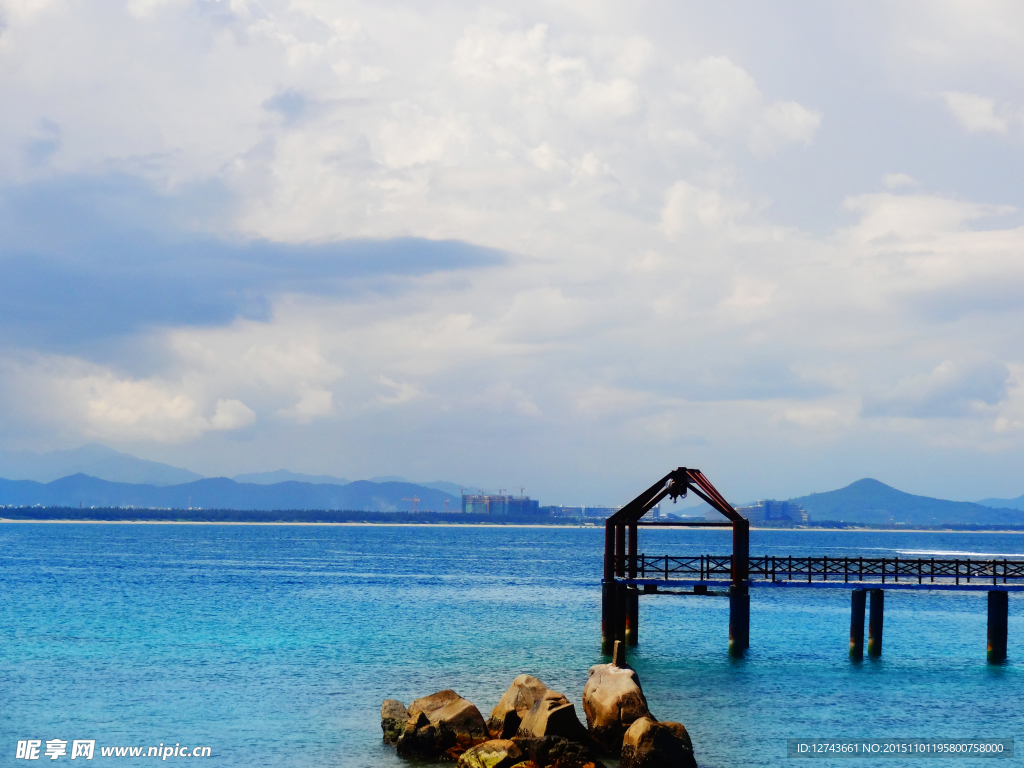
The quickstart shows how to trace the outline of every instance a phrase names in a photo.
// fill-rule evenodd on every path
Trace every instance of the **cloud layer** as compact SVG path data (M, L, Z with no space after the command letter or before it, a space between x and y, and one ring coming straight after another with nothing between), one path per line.
M0 90L10 118L0 122L0 263L0 396L6 448L55 448L97 440L209 474L279 468L354 476L394 473L529 490L553 502L617 503L671 465L701 466L733 498L797 495L872 474L909 490L963 497L1020 495L1007 471L1024 450L1024 355L1018 335L1024 294L1020 189L1022 75L1016 45L1024 20L1012 3L973 10L955 3L874 4L870 21L852 7L805 5L795 21L779 9L665 3L637 10L610 4L522 3L496 10L472 5L162 0L80 3L0 1Z

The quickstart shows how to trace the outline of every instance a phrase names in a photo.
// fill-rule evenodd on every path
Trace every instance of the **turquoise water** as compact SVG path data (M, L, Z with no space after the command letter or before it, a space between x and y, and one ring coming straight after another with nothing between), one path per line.
M153 763L153 759L101 758L100 745L209 745L214 756L200 764L223 766L398 766L404 763L380 743L379 706L386 696L406 701L449 686L476 703L485 716L515 675L530 672L579 704L589 665L599 662L599 588L602 530L573 528L4 524L0 531L0 765L28 764L14 758L18 739L96 739L95 765ZM985 593L887 593L884 658L853 664L848 660L849 594L842 590L754 590L752 594L751 649L742 661L726 655L728 613L725 599L663 596L641 598L640 645L632 656L654 715L686 724L702 767L785 765L786 737L1024 737L1024 595L1010 595L1009 663L987 665ZM998 534L753 531L751 554L888 554L943 552L1023 556L1024 535ZM649 553L728 553L728 531L643 530L640 548ZM920 761L889 761L883 765L921 765Z

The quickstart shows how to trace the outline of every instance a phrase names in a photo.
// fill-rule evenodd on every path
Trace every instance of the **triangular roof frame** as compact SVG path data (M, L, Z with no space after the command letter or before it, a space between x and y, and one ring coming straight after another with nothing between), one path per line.
M680 467L675 469L608 518L608 523L614 526L629 525L635 523L667 496L675 500L680 497L685 497L688 491L693 491L696 495L715 509L733 523L743 519L710 482L699 469Z

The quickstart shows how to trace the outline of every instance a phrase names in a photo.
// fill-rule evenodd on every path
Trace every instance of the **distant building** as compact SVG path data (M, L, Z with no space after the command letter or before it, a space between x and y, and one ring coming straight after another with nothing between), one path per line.
M550 515L556 517L567 517L581 519L585 518L592 519L599 519L604 520L616 513L621 507L571 506L565 506L553 505L540 508L541 513Z
M562 518L566 518L583 519L585 508L581 506L566 506L553 505L540 508L540 514Z
M753 524L771 522L807 523L809 518L808 514L801 505L789 501L767 500L759 500L755 505L735 508L739 514ZM720 513L711 509L704 517L709 520L719 521L725 519Z
M523 516L540 514L539 502L524 496L519 497L504 495L476 494L478 495L462 495L462 512L474 514Z

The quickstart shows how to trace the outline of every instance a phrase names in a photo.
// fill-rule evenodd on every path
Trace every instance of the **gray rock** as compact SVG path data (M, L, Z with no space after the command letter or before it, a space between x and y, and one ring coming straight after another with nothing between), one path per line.
M656 722L656 718L651 715L636 672L627 666L623 667L612 664L600 664L590 668L588 681L583 692L583 706L590 734L601 748L612 754L620 754L623 738L628 728L637 720L644 717Z
M523 755L523 768L527 766L536 766L536 768L604 768L591 746L554 736L547 736L542 738L517 738L513 740Z
M521 765L523 761L523 753L513 741L504 739L494 739L473 747L464 752L459 759L457 768L512 768L512 766Z
M625 733L622 745L620 768L697 768L691 740L683 724L672 722L656 722L648 718L644 717L636 720Z
M547 686L538 679L526 674L517 676L492 711L487 722L488 731L494 739L508 739L513 737L517 732L523 719L537 700L541 698L548 690Z
M383 732L383 742L389 744L393 744L397 742L410 716L409 712L402 703L396 700L387 699L383 703L381 710L381 725Z
M396 743L398 754L405 757L416 757L432 759L441 758L455 760L469 748L488 740L489 736L482 716L476 706L449 689L413 701L408 708L410 717Z
M581 743L590 743L590 736L578 718L574 706L563 694L547 689L540 698L536 700L522 719L516 736L523 737L536 737L555 736Z

